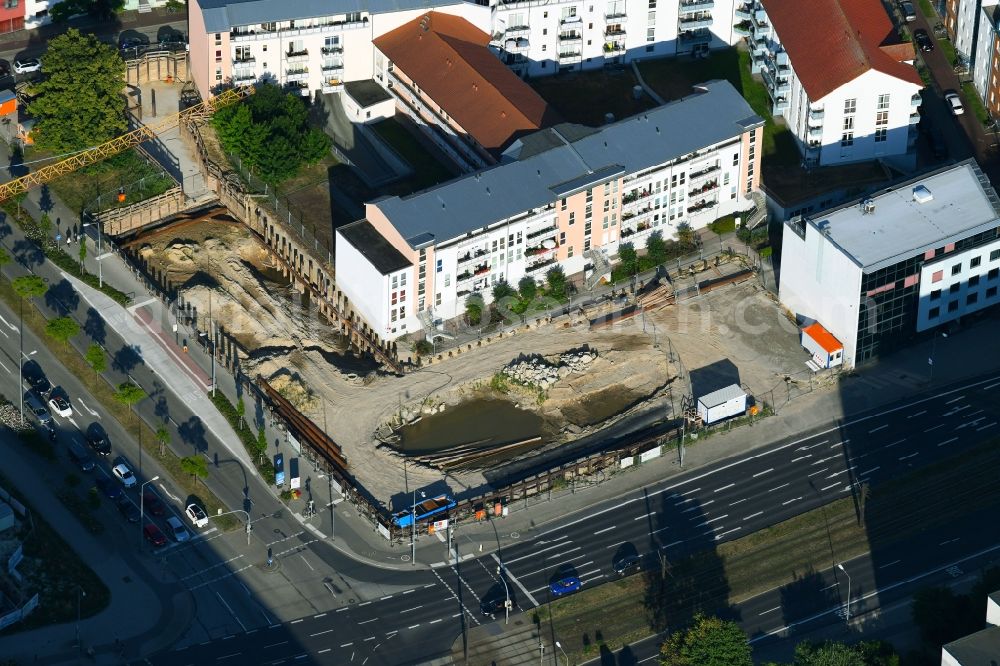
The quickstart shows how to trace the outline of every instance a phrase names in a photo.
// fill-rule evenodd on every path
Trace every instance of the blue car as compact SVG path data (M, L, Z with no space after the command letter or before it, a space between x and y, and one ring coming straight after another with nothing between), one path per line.
M574 593L581 589L582 585L582 581L576 577L565 577L550 583L550 589L551 593L554 597L558 597Z
M96 485L105 496L109 499L114 500L122 495L122 489L119 483L110 478L105 477L101 477L96 480Z

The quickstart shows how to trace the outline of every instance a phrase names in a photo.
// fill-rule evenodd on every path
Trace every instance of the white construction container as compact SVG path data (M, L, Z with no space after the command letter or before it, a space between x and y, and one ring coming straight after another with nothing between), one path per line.
M698 398L697 405L697 411L703 423L710 424L745 412L747 396L738 384L734 384Z

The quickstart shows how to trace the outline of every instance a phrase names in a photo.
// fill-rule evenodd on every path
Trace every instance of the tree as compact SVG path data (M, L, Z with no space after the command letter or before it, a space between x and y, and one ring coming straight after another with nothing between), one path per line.
M2 268L12 262L12 257L9 252L5 249L0 246L0 275L2 275Z
M121 404L126 405L130 412L130 420L132 407L137 403L146 397L145 391L140 387L130 382L122 382L116 389L114 396L115 400Z
M484 306L484 302L482 298L479 294L470 294L466 300L466 318L469 324L474 326L481 323Z
M100 144L124 132L127 128L125 117L125 99L121 93L125 74L125 65L115 48L99 42L93 34L85 35L73 28L49 41L43 68L46 77L36 86L37 98L32 104L32 115L37 119L33 137L40 148L60 152L69 152Z
M90 344L85 354L85 359L95 373L99 375L106 370L107 364L107 358L103 349L97 342Z
M170 444L171 437L169 432L164 425L160 425L156 430L155 437L159 445L159 453L160 457L164 457L166 447Z
M42 296L48 291L48 286L42 278L36 275L26 275L14 279L12 284L14 290L18 295L22 299Z
M266 434L263 427L259 427L256 443L256 451L258 458L258 463L259 465L266 452L267 446Z
M492 287L492 296L494 301L498 302L506 298L515 296L516 293L512 286L505 280L500 280Z
M819 645L803 642L796 646L794 661L794 666L867 666L863 657L853 646L849 646L842 643L827 642Z
M537 284L533 278L529 276L521 277L521 279L518 284L518 290L521 298L526 301L533 301L537 294Z
M51 7L50 14L53 22L64 22L74 16L85 14L97 19L110 19L124 9L124 0L65 0Z
M618 253L621 266L624 272L630 275L635 275L639 270L639 264L638 255L632 243L622 243L619 247Z
M662 666L753 666L751 648L742 629L734 622L698 615L690 628L676 632L662 645L660 653L660 662Z
M646 245L647 255L654 265L659 265L664 263L667 259L667 246L660 231L654 231L647 239Z
M695 233L689 223L685 222L682 222L678 224L676 233L678 242L686 246L691 246L695 244Z
M84 275L84 264L87 254L87 248L86 243L84 238L80 238L79 247L78 253L80 265L80 275Z
M242 396L238 398L235 408L236 413L239 419L240 425L240 429L242 432L244 424L245 406Z
M962 595L957 595L948 587L930 587L919 590L913 597L911 612L913 620L925 642L936 650L941 646L977 630L982 621L981 612L978 608L973 610L967 598Z
M196 480L208 477L208 467L205 458L200 455L181 457L180 464L182 471L193 476Z
M567 283L565 273L561 267L557 266L549 270L546 275L547 291L547 295L559 301L565 300L567 296Z
M50 217L47 212L43 212L38 222L37 226L41 233L43 242L52 242L51 232L52 230L52 222Z
M45 330L47 335L56 341L62 344L68 344L69 340L80 332L80 326L75 320L67 316L52 319L47 322Z

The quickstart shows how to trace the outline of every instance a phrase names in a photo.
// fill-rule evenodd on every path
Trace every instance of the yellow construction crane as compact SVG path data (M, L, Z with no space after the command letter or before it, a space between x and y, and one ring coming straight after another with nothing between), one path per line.
M156 135L177 125L183 120L209 116L219 109L235 102L253 93L253 87L247 86L227 90L216 96L150 125L142 125L137 129L117 137L103 144L86 150L61 161L48 165L19 178L0 184L0 201L6 200L39 185L124 151L156 137Z

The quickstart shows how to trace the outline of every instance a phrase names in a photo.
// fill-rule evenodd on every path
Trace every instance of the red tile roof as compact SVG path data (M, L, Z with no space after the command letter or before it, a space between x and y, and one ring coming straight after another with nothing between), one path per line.
M923 83L913 66L900 62L894 45L888 53L882 47L899 43L894 26L879 0L761 0L778 38L789 55L792 66L811 100L818 101L842 85L872 69L923 87Z
M822 347L828 354L832 354L843 349L843 345L828 331L817 321L802 330L802 333L806 335Z
M439 12L430 12L376 39L373 44L393 63L395 68L411 80L445 112L483 147L496 155L518 136L559 122L557 115L537 93L510 70L486 47L491 37L462 18Z

